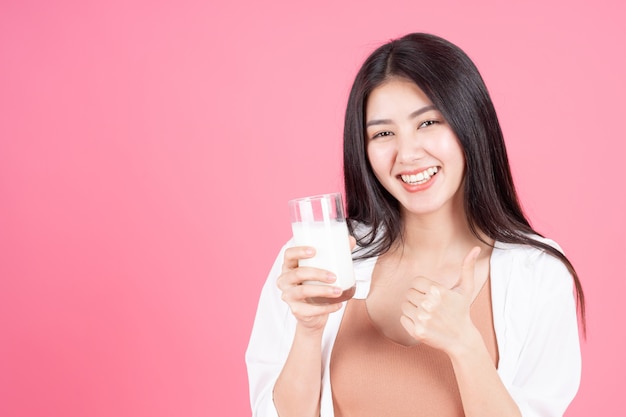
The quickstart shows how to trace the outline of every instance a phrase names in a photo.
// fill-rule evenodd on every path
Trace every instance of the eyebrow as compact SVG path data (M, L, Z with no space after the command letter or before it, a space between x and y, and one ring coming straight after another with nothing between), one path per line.
M433 110L437 110L437 108L433 105L429 105L424 107L423 107L413 112L409 115L409 119L412 119L426 112ZM391 124L393 120L389 119L375 119L367 122L365 128L375 125L387 124Z

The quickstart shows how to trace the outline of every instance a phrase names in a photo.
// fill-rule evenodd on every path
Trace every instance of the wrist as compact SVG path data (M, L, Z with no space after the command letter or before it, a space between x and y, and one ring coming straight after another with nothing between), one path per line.
M295 332L297 336L306 338L317 339L321 340L324 330L324 326L318 326L312 327L298 322L296 325L296 330Z
M485 349L484 342L480 333L476 327L472 324L467 326L465 331L460 335L458 343L456 343L451 347L447 353L453 362L458 361L471 360L473 356L478 352Z

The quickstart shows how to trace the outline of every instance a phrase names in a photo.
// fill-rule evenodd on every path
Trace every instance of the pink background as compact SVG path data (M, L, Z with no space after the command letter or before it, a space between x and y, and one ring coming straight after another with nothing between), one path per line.
M526 1L522 6L499 1L326 1L311 3L281 1L63 1L4 0L0 6L0 416L249 416L244 355L260 289L278 249L290 235L286 202L289 198L341 189L341 128L348 87L364 57L378 44L413 30L439 34L460 45L477 63L491 92L503 126L515 177L526 209L536 228L560 242L578 269L588 297L588 339L583 345L584 370L581 388L567 416L625 415L626 344L622 338L626 287L623 269L626 199L623 179L626 105L626 13L621 1Z

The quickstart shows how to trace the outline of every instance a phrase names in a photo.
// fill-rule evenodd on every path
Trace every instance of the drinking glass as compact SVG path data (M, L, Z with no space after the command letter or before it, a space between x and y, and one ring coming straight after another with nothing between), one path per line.
M304 283L320 285L334 285L340 287L343 291L341 295L335 298L315 297L310 300L318 304L325 304L339 302L352 298L355 292L355 278L348 232L341 193L331 193L295 199L289 201L290 216L295 246L310 246L316 249L315 257L299 260L299 266L308 266L323 269L334 273L337 279L333 284L324 283L317 281L308 281Z

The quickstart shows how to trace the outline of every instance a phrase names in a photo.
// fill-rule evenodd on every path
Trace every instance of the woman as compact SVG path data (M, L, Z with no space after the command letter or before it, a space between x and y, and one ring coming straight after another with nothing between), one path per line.
M543 416L562 416L578 389L581 368L576 301L584 318L583 290L572 266L555 243L535 233L522 212L514 188L502 135L491 100L476 67L459 48L442 39L428 34L411 34L380 47L366 60L356 77L347 106L344 135L344 178L350 230L356 239L355 262L357 293L349 302L319 305L306 302L311 297L333 297L341 293L331 286L302 284L311 279L332 284L334 277L325 271L298 266L298 259L314 256L312 248L284 246L263 289L247 354L252 407L254 416L439 416Z

